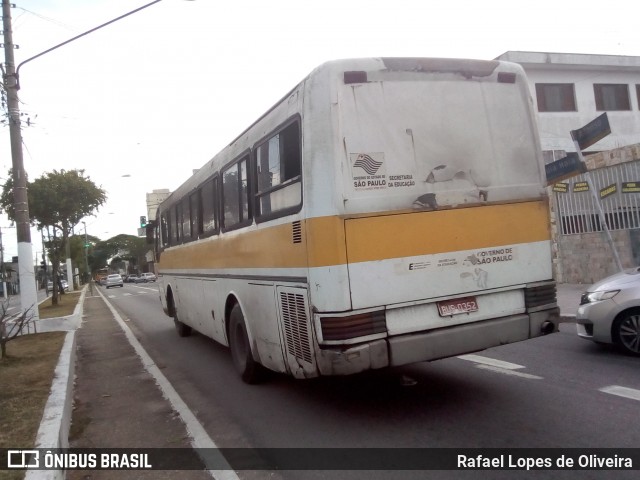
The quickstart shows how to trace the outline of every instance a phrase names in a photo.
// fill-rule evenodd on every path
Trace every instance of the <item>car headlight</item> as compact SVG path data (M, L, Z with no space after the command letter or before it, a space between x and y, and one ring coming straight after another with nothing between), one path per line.
M621 291L619 290L612 290L608 291L602 291L590 292L585 294L586 303L591 303L604 300L611 299Z

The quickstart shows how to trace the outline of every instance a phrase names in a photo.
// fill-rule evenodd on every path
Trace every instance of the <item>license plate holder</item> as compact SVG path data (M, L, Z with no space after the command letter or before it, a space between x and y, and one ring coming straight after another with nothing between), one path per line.
M474 295L465 297L448 300L437 302L437 306L440 317L450 317L461 314L468 314L479 310L476 298Z

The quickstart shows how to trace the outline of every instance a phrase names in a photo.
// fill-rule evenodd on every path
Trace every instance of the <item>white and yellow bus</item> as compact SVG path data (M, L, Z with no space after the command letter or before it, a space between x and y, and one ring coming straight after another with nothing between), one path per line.
M371 58L328 62L320 66L176 190L159 206L156 229L156 269L164 311L173 318L181 337L194 330L230 347L233 363L246 383L256 382L263 367L304 379L321 375L341 375L449 357L535 337L557 330L558 313L552 268L548 203L540 146L526 78L519 65L497 61L414 58Z

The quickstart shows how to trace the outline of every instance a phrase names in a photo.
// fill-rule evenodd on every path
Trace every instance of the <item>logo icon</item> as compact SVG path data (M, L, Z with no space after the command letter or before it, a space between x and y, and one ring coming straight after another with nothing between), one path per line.
M8 450L7 466L9 469L14 468L24 469L25 468L39 468L39 450Z
M378 170L382 166L383 162L379 162L373 159L370 155L366 154L358 154L357 158L353 166L362 168L368 175L375 175Z

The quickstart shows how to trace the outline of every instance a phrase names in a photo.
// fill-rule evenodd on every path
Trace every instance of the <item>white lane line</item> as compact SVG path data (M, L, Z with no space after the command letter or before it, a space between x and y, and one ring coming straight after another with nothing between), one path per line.
M640 401L640 390L620 386L614 385L605 387L601 388L600 387L599 391L610 394L626 398Z
M130 328L103 294L99 292L118 323L124 332L126 337L140 358L146 371L154 377L158 386L166 399L170 402L174 409L179 415L186 427L188 433L191 438L191 444L196 449L202 449L198 453L206 464L207 458L211 457L210 449L218 450L218 447L192 412L140 343ZM214 452L213 454L216 460L215 465L220 466L221 470L208 470L209 474L216 480L240 480L235 472L222 456Z
M487 357L472 354L459 356L457 358L475 363L476 368L488 370L498 373L530 379L543 379L543 377L516 371L516 370L524 368L524 366Z
M506 369L489 365L477 364L476 367L482 369L489 370L494 372L512 376L515 376L523 378L540 380L544 378L542 377L517 371L510 369Z
M463 360L469 361L480 364L485 365L496 367L508 370L512 370L525 368L524 366L507 362L494 359L477 355L470 354L468 355L463 355L456 357Z

